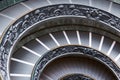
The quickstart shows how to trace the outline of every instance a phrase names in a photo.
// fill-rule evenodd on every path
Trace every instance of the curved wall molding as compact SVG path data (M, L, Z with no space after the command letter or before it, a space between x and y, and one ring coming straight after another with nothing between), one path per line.
M113 69L113 71L117 76L119 80L120 78L119 74L120 76L120 69L116 66L114 62L106 56L101 53L100 52L90 48L82 46L72 45L70 46L66 46L60 47L51 51L50 51L44 55L43 55L42 59L41 57L39 61L38 59L37 65L36 63L34 70L33 68L33 74L31 80L39 80L43 70L45 68L46 64L51 63L49 62L56 58L64 55L68 55L69 53L69 55L74 54L72 55L77 54L86 55L91 57L103 63L108 66L112 71Z
M9 59L8 55L11 55L11 52L9 52L13 49L11 48L15 45L13 45L17 39L19 39L22 33L32 26L34 24L43 20L46 20L53 17L66 16L76 16L89 19L92 20L94 20L105 24L111 27L115 30L119 32L120 32L120 19L117 17L109 13L99 9L87 6L74 4L60 4L56 5L53 5L40 8L33 11L27 14L19 19L13 24L11 25L5 34L2 40L0 47L0 54L1 52L0 58L1 63L0 61L0 63L1 67L0 65L1 72L4 78L4 80L8 80L9 79L8 70L8 65L7 63Z

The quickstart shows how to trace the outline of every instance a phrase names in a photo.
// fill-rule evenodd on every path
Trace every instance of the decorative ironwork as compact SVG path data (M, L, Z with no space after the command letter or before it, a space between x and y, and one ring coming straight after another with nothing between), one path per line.
M114 71L117 76L119 76L119 78L118 80L120 79L120 78L119 74L120 76L120 69L115 65L113 61L106 56L99 52L93 49L86 47L74 45L68 45L70 46L65 46L57 48L51 51L50 51L43 56L38 62L35 67L33 73L31 80L39 80L39 77L42 71L46 64L54 58L58 57L62 55L73 54L78 54L87 55L92 57L98 60L107 65L110 69Z
M73 75L68 75L60 79L61 80L93 80L93 79L87 76L80 74L71 74Z
M10 53L10 51L12 48L14 42L20 37L21 33L22 33L29 28L34 24L42 20L51 18L52 17L67 16L69 15L82 17L87 18L98 21L98 22L102 22L106 24L115 28L116 29L120 30L120 19L117 17L111 14L99 9L91 7L81 5L73 4L56 4L58 5L53 5L40 8L33 11L27 14L19 19L13 24L11 25L5 34L2 40L0 47L0 69L4 78L4 80L8 80L7 77L8 79L7 71L7 67L8 55L12 55Z

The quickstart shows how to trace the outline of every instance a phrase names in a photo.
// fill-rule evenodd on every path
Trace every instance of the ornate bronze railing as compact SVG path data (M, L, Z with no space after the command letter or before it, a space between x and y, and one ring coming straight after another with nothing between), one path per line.
M43 20L49 19L51 18L65 16L63 17L67 16L68 18L68 16L72 17L70 16L85 18L91 20L97 21L98 22L103 23L107 25L113 29L114 29L119 32L120 32L120 18L117 17L105 11L92 7L82 5L72 4L59 4L57 5L53 5L40 8L37 9L25 15L20 18L14 23L10 26L4 35L4 36L0 45L0 69L4 80L10 80L8 79L9 75L6 73L8 73L7 69L8 65L7 62L9 58L10 52L12 49L15 43L19 38L24 31L28 29L31 29L29 28L33 26L32 25L37 23ZM117 71L116 73L119 77L120 80L120 69L118 68L114 68L117 69L114 71ZM113 65L112 67L114 67ZM118 69L118 71L117 70Z
M0 0L0 11L6 8L18 3L23 1L27 1L25 0Z

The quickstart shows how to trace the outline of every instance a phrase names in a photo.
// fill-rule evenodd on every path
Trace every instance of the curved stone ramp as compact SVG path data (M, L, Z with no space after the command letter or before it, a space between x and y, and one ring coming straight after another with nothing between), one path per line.
M80 4L94 7L104 10L111 13L112 14L118 17L120 17L120 12L119 8L120 9L119 7L120 5L117 4L106 0L73 0L75 1L71 0L28 0L30 1L26 1L15 5L6 9L1 12L0 13L0 25L1 23L0 28L0 33L1 31L0 35L4 34L2 33L6 31L9 26L22 16L37 8L44 6L52 5L57 4L67 3L76 4ZM21 79L19 80L24 80L25 79ZM25 80L27 80L26 77ZM27 74L26 76L28 76ZM20 79L16 79L18 80Z
M24 15L37 8L39 8L45 6L57 4L66 4L64 3L71 4L78 4L90 6L104 10L118 17L120 17L120 5L113 2L111 2L108 0L27 0L29 1L25 1L15 5L4 10L0 12L0 25L1 23L0 28L0 35L2 35L3 34L4 36L3 32L5 32L8 28L10 25L11 25L18 19Z
M39 59L43 55L49 51L61 46L70 45L81 45L88 46L99 51L103 53L109 57L114 61L120 66L120 59L117 58L119 54L120 50L119 49L120 43L113 40L105 36L89 32L79 31L75 31L75 30L73 31L61 31L47 34L40 37L36 38L33 40L24 45L12 55L11 59L10 70L10 78L13 80L30 80L33 68L34 68L34 66ZM62 68L63 69L67 67L63 66ZM70 68L68 67L66 68L68 69ZM53 80L55 79L51 79L49 80ZM75 71L73 70L72 70L73 72ZM98 70L94 71L97 72L97 71ZM48 77L50 77L49 74ZM111 47L113 46L114 48ZM77 72L77 67L76 70ZM101 75L103 74L98 74ZM83 67L85 67L84 65ZM46 78L45 80L47 80ZM15 65L17 66L14 66Z

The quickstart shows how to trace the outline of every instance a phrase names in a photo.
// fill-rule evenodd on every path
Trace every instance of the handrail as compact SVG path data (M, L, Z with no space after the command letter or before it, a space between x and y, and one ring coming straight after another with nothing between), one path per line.
M1 11L7 8L8 7L9 7L23 1L27 1L25 0L0 0L0 11Z

